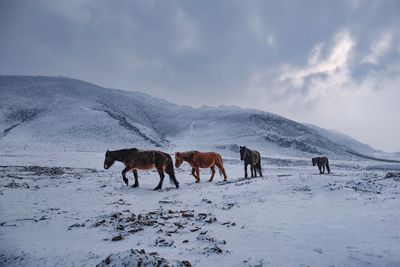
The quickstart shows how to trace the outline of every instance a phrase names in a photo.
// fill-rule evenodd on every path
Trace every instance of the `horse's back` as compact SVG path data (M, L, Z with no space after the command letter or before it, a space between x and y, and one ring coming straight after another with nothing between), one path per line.
M317 163L322 164L324 165L328 163L329 160L328 159L326 156L321 156L323 157L318 157L316 158L317 162Z
M222 161L222 158L219 153L213 152L203 152L195 151L194 150L197 163L195 161L194 164L199 164L199 167L203 168L207 168L213 165Z
M251 150L249 149L253 159L257 160L255 161L258 161L253 163L257 163L257 162L261 160L261 154L256 150Z
M150 169L158 166L165 165L170 157L168 154L161 151L153 150L135 150L137 151L132 151L130 158L133 164L134 165L139 169Z

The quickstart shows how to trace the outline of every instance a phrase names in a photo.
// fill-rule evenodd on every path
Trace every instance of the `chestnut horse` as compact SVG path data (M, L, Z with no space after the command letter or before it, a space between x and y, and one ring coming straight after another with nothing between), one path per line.
M222 157L218 153L212 152L208 152L190 151L185 152L175 152L175 165L178 169L184 160L189 163L192 168L192 175L196 178L196 183L200 183L200 175L199 168L211 168L211 176L208 181L210 182L213 180L215 173L215 166L217 166L219 170L220 175L224 177L224 181L228 180L224 169Z
M107 150L105 155L104 168L107 169L111 167L115 161L123 162L126 168L122 172L123 181L128 185L128 180L126 177L126 173L131 170L133 172L135 180L133 187L139 186L138 180L138 176L137 169L146 170L156 168L160 177L160 182L153 190L158 190L162 188L163 182L165 176L164 171L169 175L171 183L175 184L176 188L179 188L179 184L175 177L173 163L171 156L168 154L160 151L156 151L150 150L148 151L140 150L136 148L129 149L124 149L120 150L112 151Z

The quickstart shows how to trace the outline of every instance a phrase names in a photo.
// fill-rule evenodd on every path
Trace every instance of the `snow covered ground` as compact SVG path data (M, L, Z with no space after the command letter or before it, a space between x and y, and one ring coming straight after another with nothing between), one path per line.
M378 151L350 137L337 132L299 123L271 113L235 107L208 107L194 108L176 105L141 93L107 89L78 80L52 77L14 76L0 76L0 265L15 266L79 266L84 265L117 266L142 262L142 265L211 266L400 266L400 177L385 177L388 172L400 173L400 163L385 163L362 159L366 156L398 160L398 156ZM121 178L122 164L116 164L109 170L102 170L105 150L133 147L146 149L157 147L169 153L186 150L216 151L222 153L229 178L226 184L217 176L211 184L206 181L211 172L202 170L202 183L196 185L187 165L175 170L181 187L176 189L165 180L163 191L152 191L159 181L156 171L139 172L140 188L126 187ZM243 179L243 166L238 153L239 144L255 148L268 158L263 158L264 178ZM330 156L333 173L319 176L317 167L312 167L310 158L322 154Z
M165 179L163 191L152 191L159 179L155 171L139 172L139 188L126 187L121 178L122 165L117 163L109 170L102 170L103 154L86 152L44 153L21 152L17 154L1 152L0 157L0 265L21 266L71 266L92 265L115 266L139 260L152 264L163 263L180 266L187 266L189 261L193 266L400 266L400 177L384 177L389 172L400 172L400 164L378 163L371 161L331 161L332 174L320 176L316 167L312 167L309 159L270 158L263 161L264 177L259 178L243 179L243 167L237 156L225 155L225 165L229 178L226 184L217 175L212 183L206 182L210 171L202 170L201 184L195 184L187 164L176 170L177 177L182 186L177 190ZM132 184L133 177L131 172L129 176Z

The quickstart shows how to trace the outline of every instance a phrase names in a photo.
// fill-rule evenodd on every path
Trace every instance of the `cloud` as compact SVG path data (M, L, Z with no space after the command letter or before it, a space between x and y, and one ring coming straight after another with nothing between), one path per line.
M369 54L365 56L361 63L377 64L379 63L379 59L383 56L392 48L393 34L394 33L388 32L383 32L380 37L371 44Z
M319 56L321 48L321 44L316 46L311 53L308 62L309 62L308 66L301 68L295 68L287 67L282 70L282 74L277 78L283 82L288 81L295 87L299 87L304 86L305 81L309 78L320 75L328 76L339 75L348 71L348 63L350 52L354 45L353 39L348 31L344 31L337 34L334 41L334 47L327 57L323 59L319 59Z
M197 26L193 20L182 8L178 6L177 11L175 17L175 23L178 33L179 38L177 41L177 47L176 47L178 51L195 51L201 47L199 34L199 30Z
M351 55L351 51L355 44L355 42L348 30L343 30L334 37L332 48L325 58L321 56L323 45L322 43L316 45L309 54L307 66L301 67L297 67L290 64L284 64L276 69L264 71L256 71L251 78L248 90L253 93L260 94L272 99L286 102L290 105L295 102L304 106L308 106L309 102L313 101L327 93L327 91L332 90L348 82L349 77L349 59Z
M264 27L265 23L263 19L260 15L256 14L250 16L248 23L250 29L255 35L260 42L269 46L275 45L276 41L275 37L272 33L268 32L265 26Z
M381 102L390 102L396 95L398 68L396 63L400 61L400 37L397 30L400 26L399 1L393 0L382 1L342 0L331 2L313 0L304 2L296 1L174 1L123 0L119 2L99 0L62 0L55 2L44 0L21 0L17 1L0 1L0 74L64 75L96 83L105 87L142 91L175 103L197 106L205 105L236 105L261 109L290 117L299 121L307 121L344 131L358 137L359 129L363 128L366 142L383 147L379 141L368 142L380 135L371 133L373 112L395 121L394 115L400 114L400 107L392 107L390 114L383 114L382 110L389 108ZM385 138L386 146L398 142L396 138ZM353 128L348 126L362 121L364 127ZM334 117L342 112L349 113L344 116ZM393 125L392 130L400 135Z
M314 46L310 52L305 66L296 66L289 64L284 64L274 69L255 72L250 80L247 93L258 100L259 105L298 120L309 122L328 128L333 128L352 135L360 140L389 151L399 150L386 141L395 137L393 136L400 133L400 126L392 124L397 120L399 112L397 101L400 97L400 91L397 87L400 83L400 64L395 62L390 64L385 69L371 70L366 73L361 80L353 77L353 68L359 66L356 49L357 45L355 37L347 30L342 30L333 37L328 50L326 44L320 43ZM378 45L380 51L385 50L383 45ZM383 38L385 43L390 39Z

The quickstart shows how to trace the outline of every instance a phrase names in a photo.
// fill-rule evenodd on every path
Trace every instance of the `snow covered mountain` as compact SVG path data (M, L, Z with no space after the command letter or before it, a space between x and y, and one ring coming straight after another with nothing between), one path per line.
M328 129L324 129L312 124L303 124L315 130L322 135L328 138L332 141L340 145L345 146L354 151L365 154L369 154L382 153L382 151L377 150L373 148L367 144L362 143L351 137L335 130Z
M139 92L130 92L104 88L83 81L62 77L22 76L0 76L0 146L11 151L19 149L32 150L100 151L125 147L138 147L147 148L162 147L170 151L181 149L216 149L232 155L237 153L239 144L260 150L267 155L305 156L325 154L337 157L351 157L347 150L353 150L362 153L372 153L376 150L344 135L314 126L302 124L271 113L235 107L209 107L195 108L173 104Z

